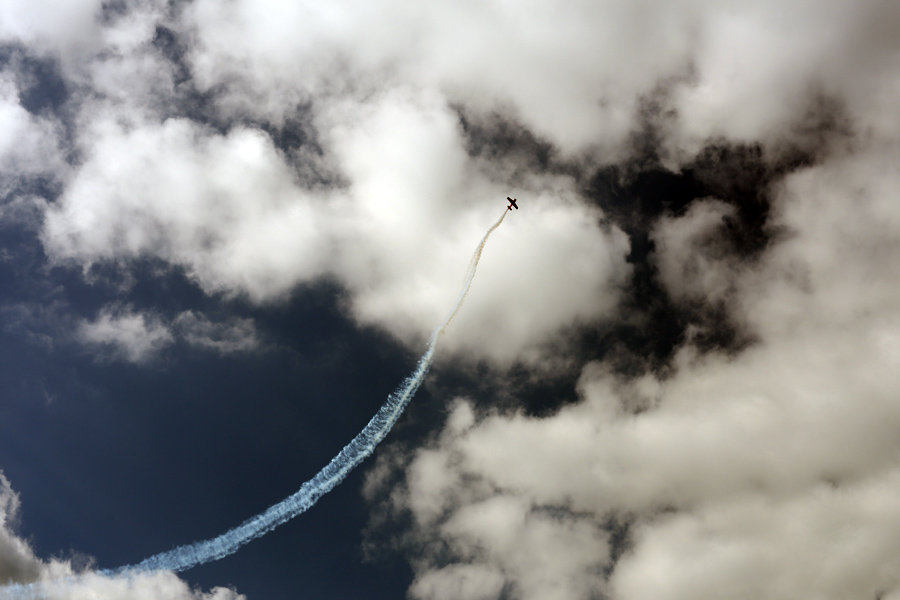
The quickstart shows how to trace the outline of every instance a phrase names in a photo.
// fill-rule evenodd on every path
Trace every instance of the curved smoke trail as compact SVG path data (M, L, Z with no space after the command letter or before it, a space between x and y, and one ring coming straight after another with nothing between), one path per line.
M375 448L386 436L420 386L432 363L438 337L446 328L459 311L471 286L483 249L489 237L502 223L508 211L504 210L503 214L492 226L480 241L469 264L463 288L455 304L444 320L432 333L426 350L413 373L405 379L398 389L388 396L387 400L360 433L348 444L320 471L311 479L304 483L296 493L236 527L214 538L179 547L150 557L139 563L112 570L100 571L105 575L116 575L139 571L156 570L184 571L198 565L220 559L235 552L243 545L263 535L312 507L320 497L333 489L358 465L373 452Z
M388 399L361 432L325 467L291 496L216 538L183 546L156 555L136 564L109 570L103 570L99 573L106 576L129 575L143 571L162 570L183 571L204 563L214 561L234 553L243 545L261 536L310 508L325 494L335 487L359 464L372 453L377 445L384 439L420 386L432 362L438 337L446 328L459 311L469 291L484 247L489 237L503 221L508 211L503 214L484 235L477 247L468 266L463 288L455 304L444 320L432 333L426 351L420 359L415 370ZM44 598L36 584L12 584L0 588L0 598L13 598L23 600ZM56 582L77 582L82 576L73 575Z

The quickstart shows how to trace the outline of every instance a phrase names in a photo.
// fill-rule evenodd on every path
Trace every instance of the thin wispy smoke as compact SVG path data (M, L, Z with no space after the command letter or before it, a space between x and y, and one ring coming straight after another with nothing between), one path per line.
M503 214L485 234L479 243L470 262L462 290L456 302L444 320L431 334L427 349L420 359L414 372L394 391L372 419L350 443L345 446L335 458L311 479L304 483L296 493L220 536L173 549L148 558L136 564L101 572L111 576L141 571L156 570L184 571L198 565L217 560L236 552L243 545L263 535L307 510L342 481L358 465L369 456L390 431L418 389L432 364L438 337L449 325L460 309L469 291L486 242L503 221L508 211L504 210Z

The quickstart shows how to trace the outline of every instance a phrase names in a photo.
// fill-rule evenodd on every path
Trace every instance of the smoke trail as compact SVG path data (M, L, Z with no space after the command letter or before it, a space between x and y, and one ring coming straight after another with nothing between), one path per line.
M376 414L357 436L313 478L303 484L296 493L238 526L215 538L183 546L150 557L139 563L114 569L101 570L100 574L106 576L134 575L142 571L163 570L181 571L225 557L235 552L243 545L261 536L310 508L325 494L335 487L359 464L372 453L377 445L384 439L420 386L432 363L438 337L449 325L460 309L470 289L484 247L489 237L502 223L508 211L504 210L502 216L493 224L480 241L470 261L462 290L454 305L443 321L431 334L427 349L420 359L414 372L391 394ZM27 584L10 584L0 588L0 598L13 598L21 600L42 598L40 583ZM74 574L53 583L77 582L82 576Z
M162 570L183 571L198 565L220 559L235 552L243 545L261 536L312 507L319 498L334 488L358 465L373 452L375 448L386 436L420 386L432 363L438 337L447 327L458 312L468 294L484 247L489 237L502 223L508 211L504 210L503 214L486 233L479 243L469 264L463 288L455 304L444 320L431 334L426 351L419 360L416 368L388 398L376 414L355 438L341 450L336 457L311 479L304 483L296 493L220 536L180 547L152 556L137 564L100 572L105 575L116 575L148 570Z

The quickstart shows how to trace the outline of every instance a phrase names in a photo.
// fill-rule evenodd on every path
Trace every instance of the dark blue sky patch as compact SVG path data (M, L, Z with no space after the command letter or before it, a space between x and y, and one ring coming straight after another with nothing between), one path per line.
M191 75L189 67L186 60L187 47L173 30L160 24L156 26L152 41L152 45L168 60L175 66L174 83L178 86L183 84L188 81Z
M0 67L12 69L16 76L16 81L20 87L19 96L21 105L32 114L56 114L70 97L70 91L57 60L51 57L38 57L22 46L14 44L0 45Z
M769 163L758 146L709 145L677 173L655 165L658 155L653 151L625 165L599 168L585 188L585 195L602 207L606 219L629 235L631 247L627 260L632 266L632 280L624 291L623 312L641 315L639 326L622 320L609 327L584 333L580 345L585 355L600 359L607 358L623 375L638 376L650 369L661 374L668 369L674 353L687 339L687 331L693 331L691 341L702 351L738 352L754 340L732 317L727 306L713 302L675 302L664 289L655 262L656 245L650 235L660 217L684 215L695 202L713 197L735 207L735 216L724 219L721 228L722 250L739 262L754 262L776 233L767 223L773 185L797 164Z
M538 174L559 175L569 175L578 179L583 176L583 166L570 159L563 158L558 150L553 144L537 135L519 122L514 115L498 111L482 114L468 110L463 106L455 106L464 138L466 151L470 157L483 160L490 164L500 163L514 168L508 170L506 183L511 186L515 186L525 178Z

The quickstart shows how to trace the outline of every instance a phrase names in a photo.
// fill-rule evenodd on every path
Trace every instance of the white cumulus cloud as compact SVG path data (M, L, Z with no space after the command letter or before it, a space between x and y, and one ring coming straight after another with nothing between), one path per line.
M392 494L391 506L413 516L410 536L434 551L413 560L418 598L442 597L427 582L452 578L456 564L466 566L455 583L463 597L477 598L481 588L466 592L467 570L499 572L517 599L547 594L532 573L557 574L555 545L534 544L545 550L527 573L504 565L520 556L522 545L507 542L528 535L528 519L514 519L515 514L553 514L557 520L578 524L558 532L571 556L566 565L586 564L582 577L615 599L717 597L724 588L734 598L871 597L898 591L897 501L900 368L897 267L900 256L900 211L894 199L900 192L895 145L870 150L840 155L787 176L777 189L772 226L779 234L756 260L723 264L718 257L716 228L729 210L714 200L703 201L681 217L663 217L656 234L660 278L673 295L720 299L727 289L733 315L756 341L735 354L701 353L687 340L667 375L622 379L602 363L589 363L581 374L580 401L542 419L518 414L475 414L468 402L457 405L441 437L427 448L413 452L402 491ZM600 539L627 528L615 560ZM496 502L507 506L496 519L487 518ZM585 597L586 591L560 591L560 598ZM449 563L440 543L448 546L453 557ZM594 528L597 538L583 537Z
M83 320L77 328L76 336L82 343L98 348L104 358L122 358L128 361L138 363L146 361L153 357L164 347L173 342L173 337L168 328L158 319L123 308L105 308L93 321Z

